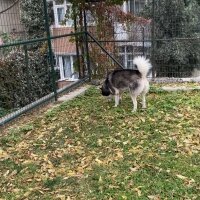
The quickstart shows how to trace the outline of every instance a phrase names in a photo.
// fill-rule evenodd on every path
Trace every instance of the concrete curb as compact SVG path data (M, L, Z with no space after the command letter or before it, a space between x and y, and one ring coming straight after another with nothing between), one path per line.
M82 86L71 92L69 92L69 93L58 98L58 102L62 102L71 100L76 97L84 94L86 90L87 90L91 87L88 85L84 86Z
M182 87L169 87L165 86L160 88L162 89L162 90L170 92L177 91L187 91L196 90L200 90L200 86L192 87L180 86Z

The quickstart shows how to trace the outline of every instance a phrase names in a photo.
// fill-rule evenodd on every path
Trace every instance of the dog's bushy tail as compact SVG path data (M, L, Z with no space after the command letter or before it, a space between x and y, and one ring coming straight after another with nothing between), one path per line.
M136 65L136 66L138 70L141 74L143 78L147 78L146 77L149 71L152 67L152 66L149 59L146 59L146 58L142 56L137 56L139 57L135 57L133 61L133 64Z

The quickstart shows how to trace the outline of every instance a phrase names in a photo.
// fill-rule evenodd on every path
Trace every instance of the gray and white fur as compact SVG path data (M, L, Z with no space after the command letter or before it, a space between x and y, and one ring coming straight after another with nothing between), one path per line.
M118 69L113 71L109 73L101 88L102 94L104 96L114 95L115 99L115 107L119 106L120 96L121 94L124 90L129 89L130 94L133 104L133 111L134 113L137 109L137 96L141 94L142 96L142 108L146 108L146 95L149 90L149 82L147 79L147 75L152 66L149 60L144 57L140 56L134 58L133 62L134 66L135 69Z

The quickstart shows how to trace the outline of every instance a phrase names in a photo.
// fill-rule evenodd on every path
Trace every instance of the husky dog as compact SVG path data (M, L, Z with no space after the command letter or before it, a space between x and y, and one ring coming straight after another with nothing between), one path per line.
M116 108L119 104L120 99L120 95L124 90L129 89L131 98L133 103L133 111L134 113L137 109L137 99L136 99L138 95L142 94L142 108L146 108L146 94L149 90L149 83L147 79L147 75L152 66L149 60L144 57L140 56L134 58L133 62L134 66L135 69L117 69L109 73L101 88L102 94L104 96L114 95L115 99L115 106Z

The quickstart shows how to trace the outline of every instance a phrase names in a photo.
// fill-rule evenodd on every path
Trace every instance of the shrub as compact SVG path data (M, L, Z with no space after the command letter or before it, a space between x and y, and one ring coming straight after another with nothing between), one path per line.
M50 78L50 72L46 53L39 51L40 50L34 51L25 51L20 47L16 48L6 56L0 60L0 107L6 109L12 109L22 107L42 97L47 94L51 91Z
M154 17L152 9L153 7L151 2L146 6L142 14L142 16L148 17L154 19L155 27L155 38L159 40L155 44L155 61L158 66L156 72L158 76L169 76L167 77L177 76L179 77L190 76L194 68L198 67L198 64L200 60L200 45L198 41L190 38L199 38L200 34L199 19L200 21L200 8L195 0L188 1L178 0L156 0L155 3ZM181 38L183 39L176 39Z

